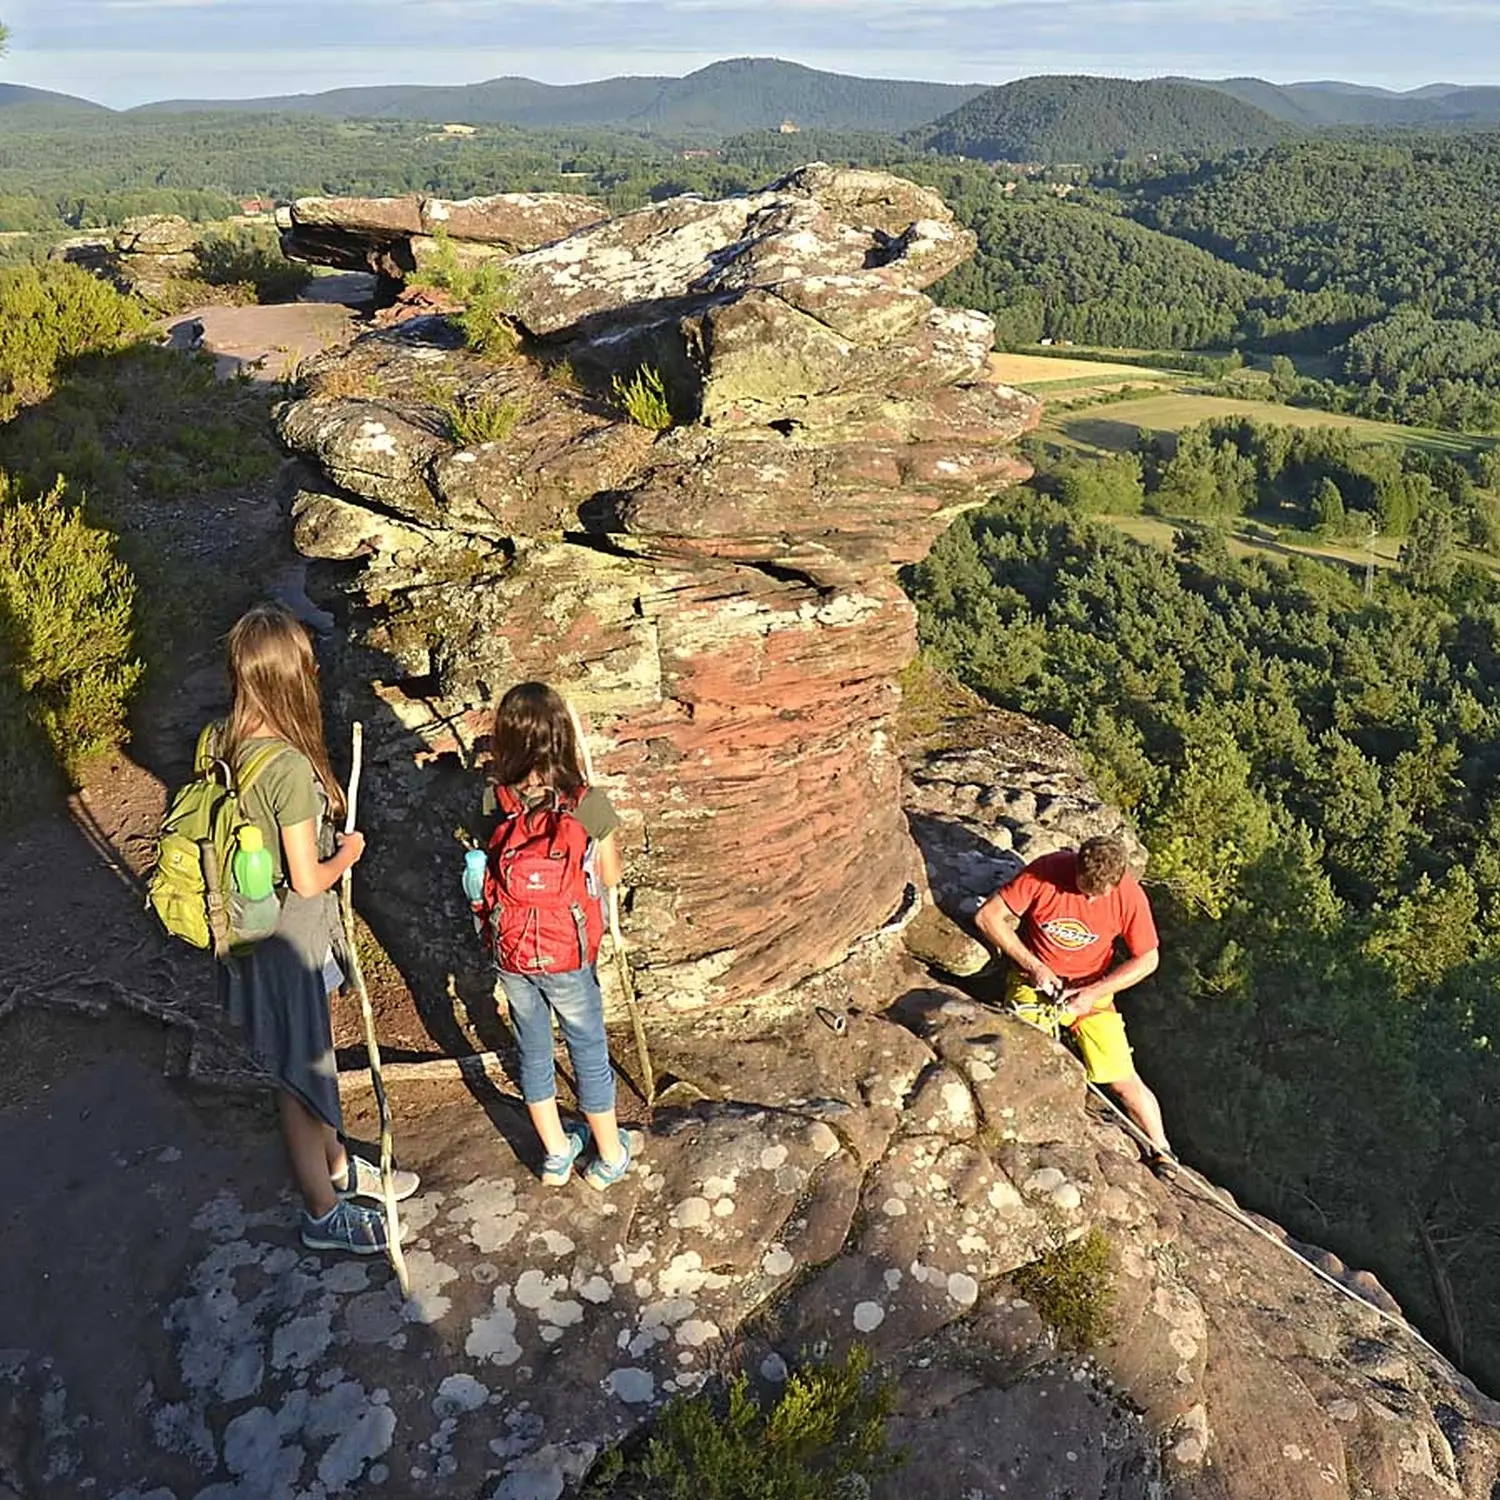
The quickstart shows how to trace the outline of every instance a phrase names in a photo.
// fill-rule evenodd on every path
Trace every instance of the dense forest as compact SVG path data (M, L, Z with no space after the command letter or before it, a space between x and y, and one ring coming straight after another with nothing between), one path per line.
M1376 1268L1407 1307L1438 1327L1439 1283L1449 1283L1460 1308L1448 1342L1491 1380L1500 1377L1500 1251L1491 1232L1500 1210L1500 991L1500 590L1487 572L1381 579L1373 599L1342 569L1308 561L1233 560L1212 531L1183 538L1175 556L1144 547L1047 500L1007 501L960 523L910 576L928 649L987 697L1062 727L1082 745L1105 795L1133 813L1152 852L1150 877L1164 938L1162 975L1130 1002L1144 1074L1160 1088L1178 1141L1190 1157L1297 1231Z
M1191 152L1201 155L1266 146L1289 134L1287 125L1223 92L1186 83L1161 80L1145 81L1081 77L1035 77L1000 86L964 103L947 116L910 133L914 147L989 161L1032 162L1088 162L1112 156Z
M1163 175L1139 182L1126 205L1144 223L1200 245L1239 266L1305 291L1334 291L1347 298L1350 318L1368 318L1378 311L1410 305L1439 317L1465 317L1489 325L1500 323L1500 239L1492 233L1490 210L1500 198L1500 136L1478 136L1418 142L1352 140L1298 142L1236 160L1203 164L1196 172Z

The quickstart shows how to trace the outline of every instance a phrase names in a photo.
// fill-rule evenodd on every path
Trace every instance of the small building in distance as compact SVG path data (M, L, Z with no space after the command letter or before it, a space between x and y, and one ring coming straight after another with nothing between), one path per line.
M245 216L262 216L272 212L274 205L270 199L251 198L240 201L240 213Z
M801 132L801 127L792 119L789 117L784 119L779 128L779 133L783 135L793 135Z
M445 123L442 127L443 135L456 138L465 138L474 136L477 132L477 127L462 123Z

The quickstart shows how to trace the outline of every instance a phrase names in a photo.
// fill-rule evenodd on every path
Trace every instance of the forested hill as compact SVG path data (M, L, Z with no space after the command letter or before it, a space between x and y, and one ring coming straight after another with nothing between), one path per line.
M1440 317L1472 319L1490 327L1500 325L1500 255L1491 226L1492 207L1500 198L1500 136L1463 136L1410 143L1325 140L1284 145L1251 159L1223 163L1185 179L1169 175L1143 183L1132 213L1152 227L1189 240L1252 272L1277 278L1297 291L1337 293L1348 302L1341 316L1352 321L1409 305Z
M14 84L0 83L0 109L8 118L13 116L29 121L38 121L82 114L102 115L108 113L105 107L75 96Z
M1292 128L1260 110L1213 89L1163 80L1139 81L1075 76L1027 78L986 92L909 137L914 147L991 161L1036 162L1090 162L1118 155L1184 154L1201 156L1268 146L1285 137Z
M1438 126L1483 129L1500 126L1500 88L1438 85L1402 93L1337 82L1323 82L1276 85L1254 77L1210 81L1172 80L1221 91L1280 120L1308 128L1347 126L1383 128L1429 128Z
M343 89L316 94L229 101L169 101L144 107L136 113L186 112L203 110L301 113L331 117L516 124L535 128L606 125L671 135L715 137L779 126L788 119L799 128L901 132L938 116L982 92L982 86L868 79L825 72L774 59L741 58L716 63L683 77L627 77L556 87L518 77L454 87L399 86Z

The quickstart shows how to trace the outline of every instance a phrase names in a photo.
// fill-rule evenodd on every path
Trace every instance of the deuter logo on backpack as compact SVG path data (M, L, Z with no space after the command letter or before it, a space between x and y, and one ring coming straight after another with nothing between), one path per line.
M499 967L510 972L568 972L591 965L597 958L605 921L595 882L591 877L592 841L575 813L583 792L568 797L554 792L543 805L529 809L512 788L500 787L495 794L502 817L489 841L483 898L477 909L484 941Z

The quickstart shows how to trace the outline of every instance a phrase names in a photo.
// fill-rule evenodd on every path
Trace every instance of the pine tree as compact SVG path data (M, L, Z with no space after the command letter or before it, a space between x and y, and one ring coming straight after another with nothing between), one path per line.
M1311 510L1311 517L1315 528L1321 536L1330 538L1342 535L1347 525L1346 513L1342 494L1337 483L1331 477L1324 477L1320 482L1314 497Z

